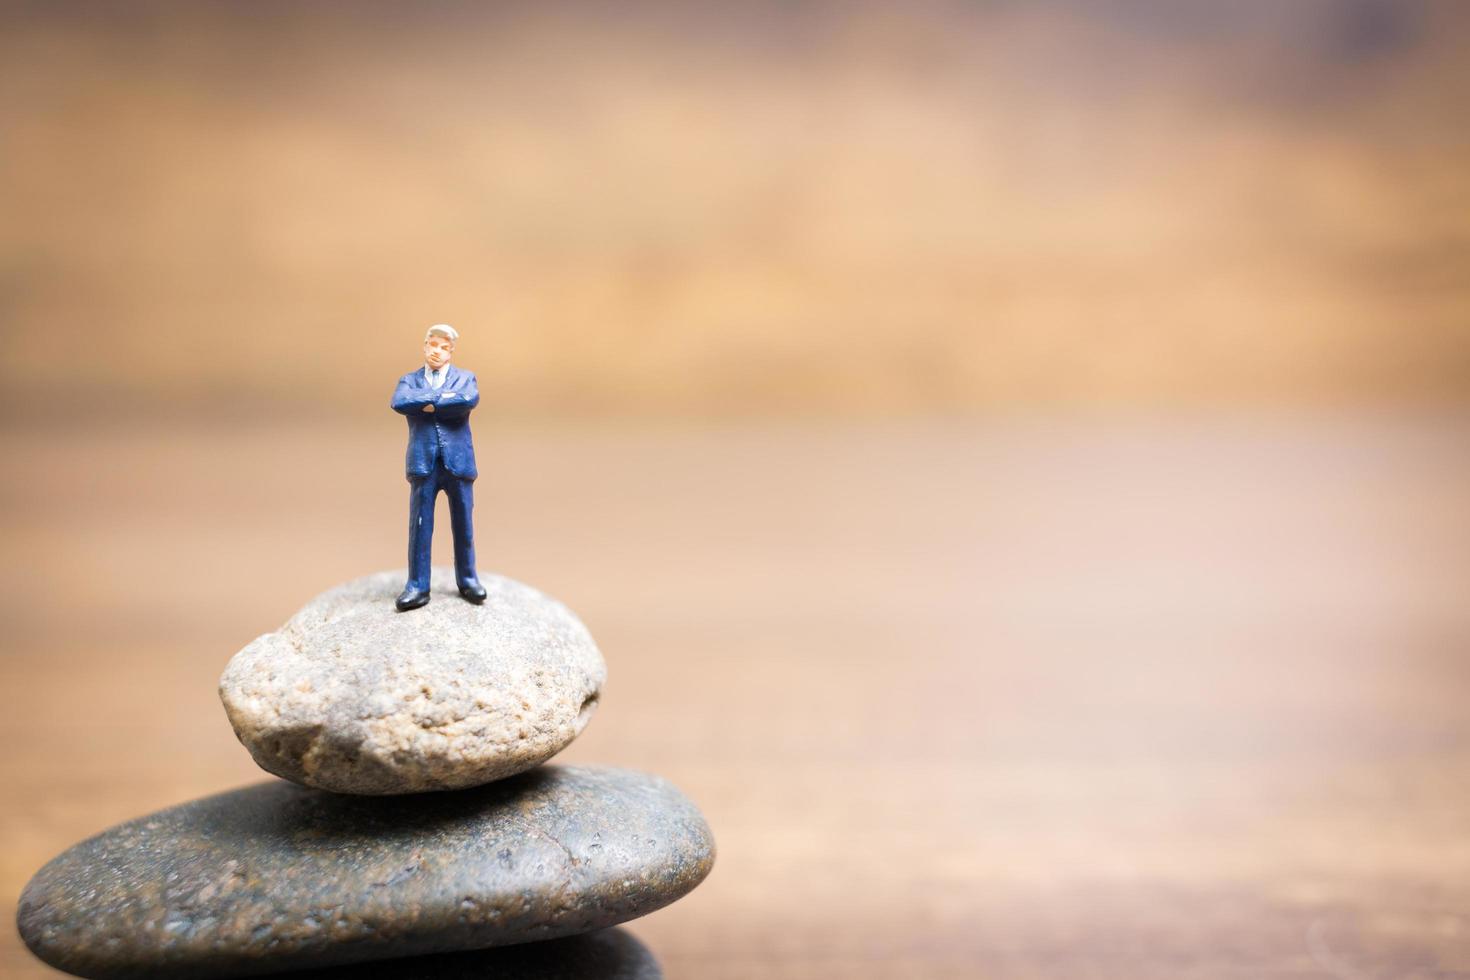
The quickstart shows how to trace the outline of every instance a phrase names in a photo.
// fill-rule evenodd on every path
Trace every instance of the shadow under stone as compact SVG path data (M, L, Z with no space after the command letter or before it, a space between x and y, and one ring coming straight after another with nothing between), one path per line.
M619 927L591 933L551 940L490 949L366 963L327 969L294 972L278 975L284 980L662 980L664 974L652 952L628 931Z

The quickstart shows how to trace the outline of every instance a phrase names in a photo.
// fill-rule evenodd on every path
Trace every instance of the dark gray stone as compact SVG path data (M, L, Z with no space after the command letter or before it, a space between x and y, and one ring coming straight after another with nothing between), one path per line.
M583 933L632 919L669 904L695 887L710 871L715 847L707 825L693 804L664 779L622 769L546 767L472 790L398 797L347 797L274 781L198 800L123 824L71 848L47 864L22 890L17 919L22 938L37 956L60 969L93 978L246 976L504 945Z
M624 929L616 928L565 938L469 952L445 954L283 974L280 980L663 980L663 971L648 948Z

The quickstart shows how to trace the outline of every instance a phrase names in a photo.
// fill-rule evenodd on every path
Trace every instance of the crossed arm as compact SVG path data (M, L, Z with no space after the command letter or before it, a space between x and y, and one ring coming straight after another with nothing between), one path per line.
M422 412L440 412L449 418L465 416L478 404L479 398L476 378L472 373L464 372L459 383L452 387L446 386L439 389L415 387L402 380L397 385L391 403L393 410L401 414L410 415Z

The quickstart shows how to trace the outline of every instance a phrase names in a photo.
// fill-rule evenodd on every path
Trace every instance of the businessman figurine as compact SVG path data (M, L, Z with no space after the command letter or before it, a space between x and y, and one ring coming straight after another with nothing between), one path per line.
M407 585L395 601L399 612L419 608L429 602L432 533L437 495L442 490L447 497L454 542L455 572L460 595L471 603L482 604L488 594L477 578L473 539L473 485L477 472L468 417L480 400L475 375L449 365L459 336L452 326L441 324L429 327L423 345L425 366L401 377L391 400L393 410L406 416L409 430L405 473L410 484L409 569Z

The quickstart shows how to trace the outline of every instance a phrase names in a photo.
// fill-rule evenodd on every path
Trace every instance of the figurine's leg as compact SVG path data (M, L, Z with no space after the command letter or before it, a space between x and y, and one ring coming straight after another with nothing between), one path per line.
M431 550L432 544L435 504L439 487L435 473L424 477L411 477L409 544L408 551L409 574L406 589L418 592L428 592L430 584Z
M473 480L459 478L451 475L445 479L445 490L448 501L454 544L455 566L457 583L461 590L478 584L473 533Z

